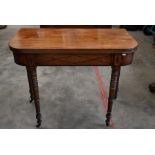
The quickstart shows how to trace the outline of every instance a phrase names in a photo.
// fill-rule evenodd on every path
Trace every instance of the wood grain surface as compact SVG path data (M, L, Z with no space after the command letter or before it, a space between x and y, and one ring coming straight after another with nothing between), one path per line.
M49 29L51 28L23 28L25 29L20 29L15 36L10 42L9 45L12 50L17 52L32 52L36 53L41 52L47 52L51 53L58 52L63 52L66 50L69 52L73 53L77 51L78 52L82 52L91 53L98 51L105 53L106 52L112 51L115 53L123 51L128 53L137 48L138 45L135 39L130 35L128 33L125 29L102 29L98 28L94 29L85 29L87 28L80 29L62 28L64 29L55 28Z

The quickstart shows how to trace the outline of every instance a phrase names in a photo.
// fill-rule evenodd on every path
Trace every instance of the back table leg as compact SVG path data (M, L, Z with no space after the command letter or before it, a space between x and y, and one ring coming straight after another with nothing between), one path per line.
M34 94L32 86L33 84L32 85L32 80L29 69L30 68L26 67L27 71L27 74L29 86L30 99L30 103L33 102L34 98Z
M38 83L37 79L37 75L36 66L27 66L26 69L27 67L28 76L30 84L30 90L33 94L34 101L36 110L36 115L37 123L36 127L39 127L41 124L41 117L40 108L39 93Z
M110 124L112 114L111 116L112 109L113 101L115 98L116 98L118 89L119 80L120 72L120 68L122 67L118 66L112 66L112 72L111 77L110 88L109 92L108 105L107 113L106 118L106 125L109 126Z

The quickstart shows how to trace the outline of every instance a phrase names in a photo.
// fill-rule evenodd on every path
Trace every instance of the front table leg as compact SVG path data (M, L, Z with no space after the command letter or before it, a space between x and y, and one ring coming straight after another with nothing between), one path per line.
M106 117L106 125L109 126L110 124L112 114L110 113L112 113L112 109L113 101L116 97L116 96L118 89L119 80L120 70L120 66L112 66L112 70L111 79L109 93L108 103L108 107Z
M117 77L116 81L117 79L117 83L115 93L115 98L113 99L117 99L117 95L119 90L119 83L120 71L122 69L118 68L117 75L116 79Z
M36 111L36 115L37 123L36 127L40 127L41 125L42 120L41 119L40 106L39 95L39 91L37 78L37 74L36 67L34 66L28 66L26 67L29 74L29 78L30 77L32 83L31 83L32 85L31 86L33 94Z

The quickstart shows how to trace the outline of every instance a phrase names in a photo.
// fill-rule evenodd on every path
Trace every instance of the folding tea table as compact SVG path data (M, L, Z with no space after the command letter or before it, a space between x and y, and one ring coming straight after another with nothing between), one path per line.
M86 28L51 28L53 29L47 28L23 28L18 31L14 38L10 41L9 46L13 53L16 64L26 66L29 84L30 92L31 102L34 100L36 111L37 127L41 126L41 117L38 85L37 78L37 74L36 70L37 66L111 66L112 70L108 102L108 107L106 117L106 125L109 126L111 121L111 117L113 100L117 98L118 87L119 83L119 79L121 66L128 65L132 63L133 57L138 45L135 39L124 29L108 29L96 28L92 29Z

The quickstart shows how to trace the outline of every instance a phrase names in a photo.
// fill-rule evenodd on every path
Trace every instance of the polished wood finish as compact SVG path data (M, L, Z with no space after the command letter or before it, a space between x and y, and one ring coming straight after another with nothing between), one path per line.
M18 31L16 35L12 40L10 44L11 49L17 52L24 53L43 53L41 52L53 54L60 53L65 53L65 54L69 52L70 54L79 53L91 54L96 53L104 54L109 52L118 53L122 52L127 53L132 53L132 49L133 50L137 47L137 43L128 33L125 29L67 29L46 29L26 28L19 31Z
M112 66L112 72L110 85L109 98L108 108L106 118L106 125L109 126L110 124L112 108L113 100L117 98L118 87L119 83L119 79L121 66L123 66L131 64L133 59L134 53L138 45L135 39L124 29L110 29L92 28L94 29L86 28L44 28L41 29L33 28L31 29L22 29L18 31L15 37L10 41L9 46L12 51L13 51L15 62L20 65L26 66L27 70L30 89L31 99L32 100L34 99L36 109L37 123L38 121L37 127L41 126L41 116L39 102L39 93L37 80L36 67L39 66L68 66L66 65L75 66L97 65L100 66Z

